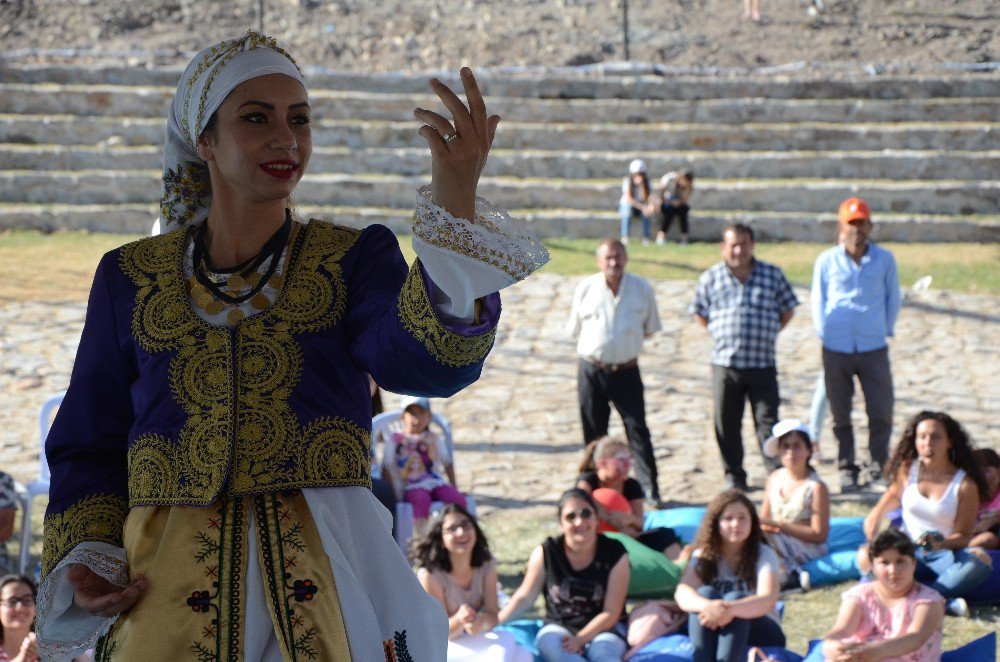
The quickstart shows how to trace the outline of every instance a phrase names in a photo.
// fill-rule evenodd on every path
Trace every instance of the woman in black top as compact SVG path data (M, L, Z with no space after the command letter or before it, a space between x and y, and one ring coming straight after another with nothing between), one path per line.
M588 492L575 488L564 493L559 500L559 519L563 535L548 539L534 550L529 558L524 578L508 605L500 613L501 623L516 618L519 613L533 604L540 590L545 586L546 623L536 637L536 645L543 660L547 662L598 662L619 661L627 649L626 641L613 631L622 615L629 581L630 569L625 548L618 542L597 533L595 504Z

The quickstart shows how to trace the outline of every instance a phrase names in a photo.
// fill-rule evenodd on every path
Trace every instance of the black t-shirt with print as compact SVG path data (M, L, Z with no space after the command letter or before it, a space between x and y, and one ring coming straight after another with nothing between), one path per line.
M598 534L594 560L588 567L578 571L571 567L564 548L564 536L547 538L543 544L545 572L545 621L563 626L575 633L581 629L602 611L611 570L627 551L619 541Z

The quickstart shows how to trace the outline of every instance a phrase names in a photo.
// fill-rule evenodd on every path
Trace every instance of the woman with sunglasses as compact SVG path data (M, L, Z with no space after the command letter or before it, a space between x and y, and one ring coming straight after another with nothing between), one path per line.
M0 578L0 661L21 662L35 662L40 660L33 628L36 610L35 606L36 588L31 580L23 576L12 574Z
M587 444L576 487L590 494L595 501L599 532L619 532L627 535L650 548L663 553L672 560L676 560L682 551L679 538L671 528L659 527L644 531L644 509L645 493L640 483L629 475L633 460L629 444L622 439L606 436Z
M539 592L545 587L545 624L538 634L535 643L544 662L619 662L628 647L618 625L623 611L630 575L628 556L622 543L597 533L596 503L586 491L574 488L563 493L558 502L559 523L563 534L547 539L531 553L522 583L500 614L500 622L510 621L533 604Z

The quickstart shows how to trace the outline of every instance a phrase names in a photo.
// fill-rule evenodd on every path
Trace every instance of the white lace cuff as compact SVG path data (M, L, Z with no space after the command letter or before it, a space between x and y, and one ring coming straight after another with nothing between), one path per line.
M39 652L42 660L69 660L94 647L99 637L106 633L118 617L105 618L93 615L73 604L74 587L68 578L69 566L76 563L82 564L114 584L124 587L129 584L129 574L124 549L102 542L85 542L77 545L49 572L39 588L36 627Z
M444 296L434 297L438 311L448 318L468 320L472 318L475 300L522 280L549 261L548 252L538 239L502 209L481 198L476 197L475 222L455 217L431 201L429 185L418 189L416 209L413 219L413 248L431 279Z

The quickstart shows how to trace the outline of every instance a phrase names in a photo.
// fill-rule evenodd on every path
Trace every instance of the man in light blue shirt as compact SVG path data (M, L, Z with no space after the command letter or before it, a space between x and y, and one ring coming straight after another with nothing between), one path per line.
M893 254L867 240L873 228L869 206L861 198L850 198L842 203L838 212L842 243L823 252L815 263L811 294L811 309L814 325L823 345L823 361L826 388L833 417L833 431L839 447L838 462L841 474L841 492L859 490L859 468L855 461L855 445L851 417L851 402L854 392L854 375L858 377L864 395L869 425L869 449L873 463L868 472L871 481L878 480L887 461L892 424L894 397L887 338L892 336L900 307L900 295L897 270Z

